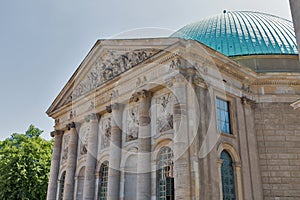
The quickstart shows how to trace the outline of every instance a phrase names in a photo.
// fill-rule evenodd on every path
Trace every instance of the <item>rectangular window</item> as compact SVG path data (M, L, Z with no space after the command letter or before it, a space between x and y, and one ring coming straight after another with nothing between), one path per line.
M224 132L222 133L232 134L231 131L230 121L229 106L229 102L218 98L216 100L216 107L217 115L218 127L219 131Z

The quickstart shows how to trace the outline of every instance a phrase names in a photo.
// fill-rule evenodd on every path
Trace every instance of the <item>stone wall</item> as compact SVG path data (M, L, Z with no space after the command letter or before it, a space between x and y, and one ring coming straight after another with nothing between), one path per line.
M290 6L293 19L294 26L297 40L298 46L298 51L300 48L300 1L298 0L290 0Z
M300 199L300 112L294 109L287 103L263 103L261 104L257 104L255 108L255 121L259 152L259 161L261 172L263 186L264 200L292 200Z

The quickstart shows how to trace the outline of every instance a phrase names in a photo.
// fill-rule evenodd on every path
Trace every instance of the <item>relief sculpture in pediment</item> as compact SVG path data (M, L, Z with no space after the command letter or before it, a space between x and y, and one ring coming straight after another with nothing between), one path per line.
M105 82L115 77L147 59L157 52L157 50L151 49L141 49L137 50L134 50L127 52L107 51L97 59L91 69L83 79L79 83L75 83L75 87L71 95L71 99L73 100L99 86Z

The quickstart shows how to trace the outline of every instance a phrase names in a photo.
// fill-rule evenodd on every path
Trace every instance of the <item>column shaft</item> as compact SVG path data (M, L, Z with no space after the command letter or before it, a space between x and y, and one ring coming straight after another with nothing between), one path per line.
M76 164L77 156L77 155L78 135L75 127L75 123L72 123L70 126L70 132L67 134L70 134L70 136L68 144L68 152L67 165L65 181L63 199L66 200L72 200L74 195L74 188Z
M112 200L116 200L119 199L120 189L120 172L121 150L121 139L122 131L121 127L122 125L122 109L120 104L114 103L116 104L111 105L112 116L111 129L110 153L109 157L109 161L108 182L108 199Z
M88 136L87 151L86 163L85 172L84 184L83 195L83 199L87 200L91 199L90 200L94 199L95 189L95 171L97 160L98 140L98 119L95 113L91 115L89 115L87 120L89 121L90 131Z
M179 200L182 199L191 199L190 169L189 154L189 137L188 139L189 134L187 114L187 93L186 80L180 76L175 78L173 89L177 100L174 104L173 110L174 114L174 170L175 178L174 182L175 192L175 199Z
M59 172L60 162L61 153L62 139L62 135L63 135L61 131L54 131L54 143L52 157L50 172L47 195L47 200L54 200L56 199L57 189L58 176Z
M151 141L150 112L150 108L151 100L150 93L146 91L142 91L139 94L140 103L139 101L139 125L138 144L138 148L137 177L137 200L151 199Z

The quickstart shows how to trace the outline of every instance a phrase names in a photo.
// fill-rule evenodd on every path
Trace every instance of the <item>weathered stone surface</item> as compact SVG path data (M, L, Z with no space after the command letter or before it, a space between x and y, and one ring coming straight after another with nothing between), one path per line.
M268 187L269 191L264 193L264 198L275 196L280 196L280 199L284 198L295 197L300 198L300 194L296 192L300 190L300 185L294 184L299 182L300 180L298 175L300 167L299 156L300 154L299 147L300 136L296 136L296 131L300 126L299 120L300 118L300 112L294 109L287 103L279 103L271 102L273 103L256 104L255 115L260 117L256 118L255 119L256 124L264 124L263 128L256 128L257 138L261 152L264 150L264 153L260 153L259 157L260 159L260 166L263 184L266 187ZM272 111L272 107L276 111Z

